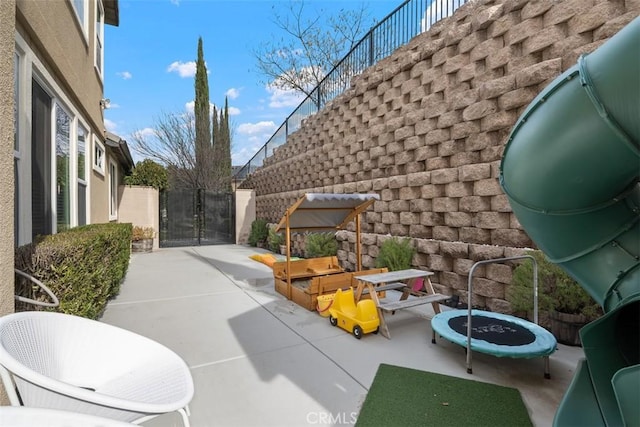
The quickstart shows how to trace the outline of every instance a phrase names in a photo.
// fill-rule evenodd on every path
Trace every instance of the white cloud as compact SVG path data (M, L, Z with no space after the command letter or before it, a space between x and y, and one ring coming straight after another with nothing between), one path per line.
M111 120L104 118L104 124L107 131L111 132L116 133L117 128L117 124Z
M178 72L179 76L183 78L194 77L196 73L196 62L192 61L186 62L176 61L171 63L167 69L167 72Z
M228 114L231 116L239 115L241 114L241 110L239 108L233 107L228 107Z
M239 97L241 89L231 88L224 94L229 98L232 99L236 99Z
M174 5L179 6L181 1L182 0L170 0L170 4L171 3Z
M462 5L460 0L448 0L444 2L437 1L432 2L426 10L421 23L422 31L426 31L429 30L432 24L452 15L455 10Z
M237 129L238 133L243 135L254 136L264 135L266 134L270 136L277 128L276 124L272 121L262 121L257 123L244 123L239 125Z
M116 75L120 77L124 80L127 80L132 78L132 74L130 72L126 71L121 71L123 72L117 72Z
M186 103L185 104L185 110L189 113L193 114L194 112L195 105L195 101L190 101ZM213 108L216 105L210 102L210 114L214 113L213 112Z
M149 127L145 128L135 131L135 134L140 137L144 138L148 137L155 136L155 130L152 128Z
M287 108L296 107L304 100L305 96L299 92L291 90L284 90L276 87L270 84L266 86L266 90L270 95L269 107L274 108Z
M241 166L246 164L256 153L259 150L260 146L246 146L237 150L233 150L231 154L232 160L232 164Z

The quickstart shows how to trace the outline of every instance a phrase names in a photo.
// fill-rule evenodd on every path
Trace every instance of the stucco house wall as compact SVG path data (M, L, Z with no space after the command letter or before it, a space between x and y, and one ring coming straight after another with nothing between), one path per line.
M155 233L153 247L156 250L159 246L159 191L152 187L123 185L119 187L120 197L120 206L118 217L118 222L125 223L130 223L134 226L147 227L153 227Z
M14 25L15 3L11 0L0 2L0 99L4 100L0 104L0 188L7 189L12 189L14 185L13 166L14 127L13 123L14 111L14 83L13 79ZM0 306L0 316L13 312L14 308L14 275L13 271L14 259L14 219L13 191L0 191L0 243Z
M378 193L381 198L362 217L363 266L372 268L381 243L387 235L410 237L418 251L413 265L435 271L434 285L441 293L466 295L467 277L472 264L478 260L517 255L534 245L515 217L498 181L500 158L510 130L531 100L557 76L575 63L581 54L591 52L640 14L640 1L582 0L478 0L469 3L352 80L351 88L308 119L241 187L256 190L256 216L277 223L289 205L305 192ZM511 309L505 297L512 273L511 266L494 265L479 269L474 304L505 313ZM338 232L340 261L347 269L355 266L354 232Z
M4 100L0 104L0 188L13 189L13 154L14 132L13 118L14 112L13 54L14 50L15 12L15 4L13 0L0 1L0 99ZM13 271L14 259L14 229L13 220L14 214L13 191L0 191L0 244L0 298L0 316L14 312L14 275ZM0 404L8 404L8 398L3 387L0 387Z
M95 21L93 17L95 13L95 2L88 2L88 30L85 34L77 20L70 1L47 1L17 0L16 18L20 25L20 33L38 56L44 60L53 72L54 78L65 88L68 95L95 131L103 131L103 118L99 102L103 95L103 83L94 65L94 47Z

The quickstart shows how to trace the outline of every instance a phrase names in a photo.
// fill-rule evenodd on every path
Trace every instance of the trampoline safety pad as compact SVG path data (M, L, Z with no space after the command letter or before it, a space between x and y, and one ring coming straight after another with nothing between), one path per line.
M514 316L479 310L472 310L471 329L471 350L502 357L523 358L530 358L550 355L556 350L557 342L554 336L550 332L536 324ZM444 338L463 347L467 347L467 332L468 310L449 310L435 315L432 319L431 323L433 330Z

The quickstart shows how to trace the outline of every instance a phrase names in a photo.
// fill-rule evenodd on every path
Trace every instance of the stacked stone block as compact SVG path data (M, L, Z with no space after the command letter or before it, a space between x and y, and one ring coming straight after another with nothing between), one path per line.
M274 222L279 220L288 206L306 192L356 193L375 192L381 197L362 217L364 267L373 267L381 239L388 235L412 238L418 251L413 265L434 271L437 291L465 296L468 272L475 261L520 254L534 245L518 223L498 182L501 155L512 126L533 98L557 76L573 65L581 54L588 54L640 14L640 0L479 0L470 2L354 79L349 89L305 122L244 185L256 190L258 216ZM492 266L478 270L473 303L496 311L509 312L506 296L513 266ZM355 266L354 229L337 235L341 243L340 258L347 269Z

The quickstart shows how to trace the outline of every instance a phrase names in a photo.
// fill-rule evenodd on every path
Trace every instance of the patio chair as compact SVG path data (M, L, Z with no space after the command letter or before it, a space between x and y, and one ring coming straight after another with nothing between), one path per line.
M0 317L0 375L12 406L47 408L89 414L99 417L129 422L140 423L161 414L177 411L181 414L184 425L189 427L188 406L194 394L193 382L189 369L183 360L171 350L148 338L114 326L80 317L60 313L31 311L11 314Z
M131 427L136 425L129 423L95 416L86 414L76 413L51 409L39 408L8 406L0 406L0 418L2 427L31 427L36 426L59 427Z

